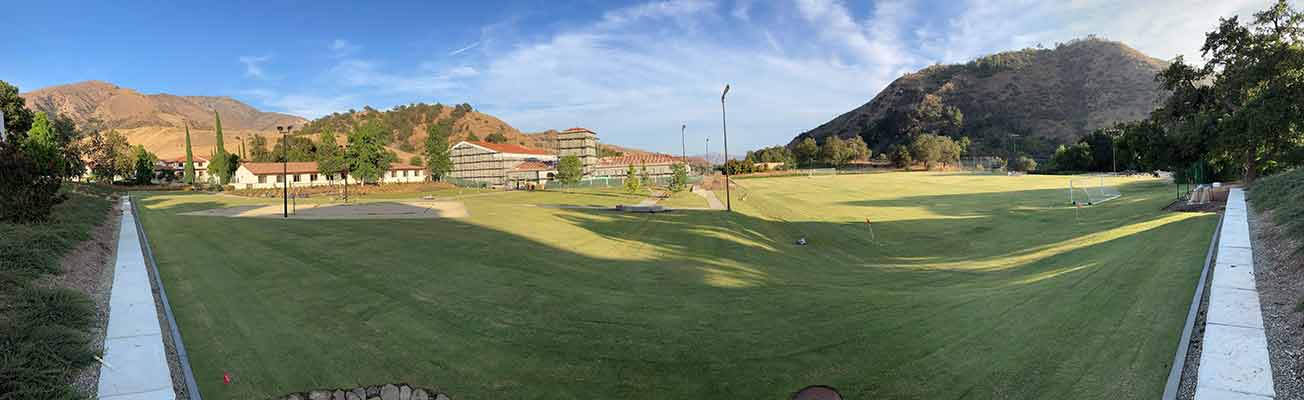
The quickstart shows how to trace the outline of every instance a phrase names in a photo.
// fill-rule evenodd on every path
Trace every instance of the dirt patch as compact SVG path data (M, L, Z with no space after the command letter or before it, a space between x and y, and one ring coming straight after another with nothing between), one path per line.
M1270 211L1257 212L1251 205L1251 211L1248 215L1252 239L1256 278L1274 380L1274 388L1277 399L1304 399L1304 350L1304 314L1296 310L1304 295L1304 257L1300 257L1297 251L1302 244L1286 235L1274 221Z
M468 218L469 213L464 204L458 201L405 201L403 202L376 202L372 203L299 205L290 215L290 219L423 219L446 218ZM282 205L269 205L267 206L242 206L222 208L183 213L181 215L266 218L282 218L284 211Z
M120 203L115 195L112 200L113 205L103 223L93 229L90 239L80 243L61 260L61 274L50 275L33 284L41 286L70 288L84 293L93 301L95 308L95 316L92 325L88 330L88 334L93 353L102 357L109 312L109 302L114 270L120 219L122 212ZM96 363L86 368L77 375L71 383L81 393L93 399L97 393L100 364Z

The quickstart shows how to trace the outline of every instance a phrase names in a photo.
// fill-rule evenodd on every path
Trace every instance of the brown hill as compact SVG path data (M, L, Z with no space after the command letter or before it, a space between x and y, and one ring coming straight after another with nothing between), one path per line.
M101 81L87 81L49 87L22 94L29 109L66 115L79 125L97 124L106 129L114 129L125 135L130 143L143 145L164 159L184 156L184 126L188 120L191 126L192 145L195 155L209 155L215 146L213 110L221 113L227 150L237 151L240 137L249 137L256 133L275 132L275 126L306 123L304 118L280 113L262 112L230 97L196 96L180 96L168 94L144 94Z
M986 56L964 65L935 65L898 78L866 104L796 137L789 146L810 136L821 142L830 135L849 138L860 134L876 153L909 140L914 133L929 132L971 137L975 143L973 150L978 153L1000 153L1011 146L1012 135L1019 135L1019 149L1036 155L1047 155L1059 143L1069 142L1095 129L1118 122L1145 118L1165 95L1153 77L1168 64L1120 43L1090 37L1058 45L1053 49L1027 49Z
M397 106L390 110L380 111L370 107L364 107L362 111L352 110L341 113L334 113L307 123L301 131L305 134L315 134L323 131L346 132L358 125L370 120L380 120L391 135L388 139L389 146L404 153L421 153L427 135L426 130L431 124L440 123L448 124L450 128L450 142L465 140L473 136L479 139L484 139L496 133L505 137L508 143L535 145L534 139L496 117L476 111L468 104L453 105L415 103Z

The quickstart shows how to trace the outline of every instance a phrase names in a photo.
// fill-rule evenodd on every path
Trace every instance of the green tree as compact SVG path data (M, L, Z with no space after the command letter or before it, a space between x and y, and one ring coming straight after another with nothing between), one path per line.
M3 123L5 132L9 135L20 135L30 130L34 119L33 113L26 107L24 98L20 97L18 88L0 79L0 111L3 111L4 117Z
M844 165L851 155L844 141L840 138L836 136L830 136L820 148L820 158L823 163L836 167Z
M423 166L424 162L423 158L421 156L417 155L413 155L413 156L409 158L408 162L410 165L417 166Z
M149 152L141 145L137 145L134 149L132 157L132 181L134 184L143 185L151 183L154 173L155 164L158 159L155 155Z
M209 160L208 171L210 175L218 178L219 184L226 185L230 179L230 173L229 158L224 147L224 143L223 132L219 113L214 110L215 120L215 134L216 146Z
M582 177L582 161L576 156L572 155L568 155L560 158L558 165L557 179L565 184L571 184L578 183Z
M41 162L51 162L59 159L60 145L46 112L36 112L34 119L23 143L24 150L28 155Z
M676 193L684 191L687 187L687 167L682 163L677 163L672 166L672 179L670 187L671 191Z
M442 123L432 123L427 126L427 136L425 142L425 146L426 165L432 180L440 180L452 171L451 152L449 145L449 126Z
M807 167L815 163L819 157L820 149L814 138L806 137L796 145L793 147L793 153L798 164L802 167Z
M913 162L913 158L908 147L903 145L895 145L891 158L893 164L896 168L909 169Z
M271 162L276 161L276 156L269 150L266 138L260 135L254 135L250 142L249 154L252 161L255 162Z
M481 139L473 132L468 132L467 141L480 141Z
M1077 171L1079 172L1092 170L1093 166L1092 153L1092 149L1090 145L1086 143L1077 143L1072 145L1060 145L1052 157L1049 168L1058 171Z
M1037 162L1031 158L1026 156L1019 156L1019 157L1010 162L1009 161L1008 169L1012 171L1023 172L1029 172L1037 170Z
M324 130L319 133L319 143L315 154L319 174L329 177L341 175L345 172L347 162L344 155L344 151L339 146L335 132Z
M624 186L626 191L631 194L637 193L642 187L639 176L637 174L638 172L633 164L629 164L628 168L627 168Z
M187 121L185 128L185 144L186 156L184 168L184 174L183 181L188 185L194 185L196 176L194 167L190 134L189 127Z
M376 120L371 120L354 129L348 136L348 145L346 151L346 157L348 168L350 174L365 182L378 182L382 176L389 168L391 163L395 161L397 157L386 149L383 143L384 127Z
M507 143L508 139L501 130L493 133L485 137L485 141L492 143Z
M1238 16L1222 19L1217 29L1206 34L1202 52L1206 60L1204 66L1198 69L1187 64L1180 58L1159 74L1157 79L1170 94L1162 106L1152 114L1152 120L1165 130L1175 146L1169 149L1173 169L1179 170L1195 163L1207 164L1219 169L1238 170L1245 182L1252 183L1261 174L1279 171L1290 166L1288 161L1304 147L1304 105L1298 100L1304 96L1304 15L1292 8L1286 0L1279 0L1268 8L1255 14L1251 22L1242 25Z
M865 161L863 160L869 160L871 156L871 151L865 141L860 135L856 135L851 139L846 142L847 150L849 151L850 155L849 159Z

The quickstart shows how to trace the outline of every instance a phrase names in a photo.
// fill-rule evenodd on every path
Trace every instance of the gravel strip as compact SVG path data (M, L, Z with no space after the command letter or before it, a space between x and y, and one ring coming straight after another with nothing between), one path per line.
M1256 283L1258 289L1274 381L1274 389L1277 399L1291 400L1304 399L1304 382L1301 367L1304 363L1301 350L1304 327L1304 314L1295 309L1300 304L1304 275L1304 258L1294 251L1302 244L1282 234L1280 227L1273 223L1271 211L1256 211L1251 204L1248 214L1254 255Z
M109 312L109 301L113 278L121 211L116 195L111 201L115 204L108 212L104 222L92 230L91 238L80 243L60 261L62 273L44 278L34 284L49 287L64 287L77 290L89 296L94 303L95 316L88 332L93 353L102 357ZM77 391L87 398L97 397L100 363L95 363L80 371L71 383Z
M177 400L189 400L184 374L179 359L168 322L159 291L159 287L155 284L158 278L155 274L151 259L147 255L145 260L147 264L145 267L148 273L152 292L160 327L160 331L167 355L172 384ZM138 213L136 217L137 229L143 231L143 224ZM144 247L149 245L142 236L141 242ZM144 254L150 254L143 251Z

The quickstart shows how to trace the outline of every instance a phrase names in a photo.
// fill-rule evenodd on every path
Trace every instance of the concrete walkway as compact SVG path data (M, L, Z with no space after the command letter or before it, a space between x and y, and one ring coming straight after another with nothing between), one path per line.
M1270 399L1275 397L1272 374L1256 284L1244 192L1239 188L1232 188L1228 197L1214 270L1195 395L1195 400L1238 399Z
M124 196L116 262L111 292L109 321L104 346L104 363L101 368L98 389L98 398L108 400L173 400L175 396L158 316L134 216L128 198Z
M692 188L691 192L705 199L708 203L710 209L715 210L724 210L726 207L717 197L713 191L702 189L696 185Z

